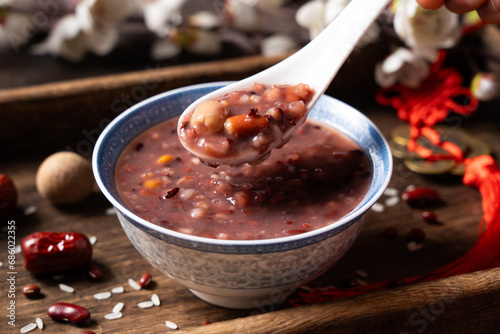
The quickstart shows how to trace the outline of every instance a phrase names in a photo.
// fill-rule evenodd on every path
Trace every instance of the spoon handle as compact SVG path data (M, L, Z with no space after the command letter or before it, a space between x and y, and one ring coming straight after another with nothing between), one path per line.
M296 84L300 82L309 84L316 92L308 105L313 106L323 93L366 31L371 25L391 0L351 0L342 12L317 36L307 45L286 59L274 66L260 73L259 82L267 84Z

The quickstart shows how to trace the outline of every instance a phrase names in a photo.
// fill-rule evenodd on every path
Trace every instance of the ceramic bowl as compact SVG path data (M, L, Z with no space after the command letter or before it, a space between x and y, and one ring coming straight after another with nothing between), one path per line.
M228 83L210 83L185 87L160 94L133 106L121 114L108 125L97 141L93 157L94 174L101 190L117 211L118 218L126 234L139 253L155 267L171 278L184 285L200 298L212 304L230 308L257 308L279 302L301 285L318 277L334 265L349 249L359 234L364 222L365 215L372 205L379 199L389 182L392 170L392 161L389 147L385 139L373 123L361 113L345 103L328 96L322 96L310 114L311 118L338 129L354 140L370 157L373 176L368 192L359 205L345 217L325 227L298 235L266 240L219 240L188 235L166 229L140 218L126 207L117 191L114 179L115 166L121 152L132 139L154 125L177 116L194 100Z

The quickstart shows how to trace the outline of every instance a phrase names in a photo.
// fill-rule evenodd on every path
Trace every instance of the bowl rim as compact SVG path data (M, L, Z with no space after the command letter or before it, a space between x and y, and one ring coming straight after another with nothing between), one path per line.
M358 205L355 209L337 221L320 228L297 235L266 239L236 240L215 239L191 235L171 230L147 221L134 213L116 199L114 195L109 192L102 179L98 163L101 153L102 145L105 139L117 124L130 115L137 112L152 102L163 99L169 96L190 90L194 90L226 85L233 81L217 81L212 82L190 85L166 91L148 98L128 108L112 120L101 133L95 144L92 156L92 168L97 185L108 201L131 223L139 228L136 224L142 225L146 229L174 239L179 239L184 242L208 245L218 247L261 247L301 242L307 239L313 239L329 232L339 231L331 235L336 235L359 220L383 194L391 179L393 167L393 161L389 145L382 133L374 123L357 109L342 101L325 94L321 97L331 98L362 115L365 119L368 125L375 130L387 152L387 175L379 189L368 201L361 206ZM112 167L116 166L115 160Z

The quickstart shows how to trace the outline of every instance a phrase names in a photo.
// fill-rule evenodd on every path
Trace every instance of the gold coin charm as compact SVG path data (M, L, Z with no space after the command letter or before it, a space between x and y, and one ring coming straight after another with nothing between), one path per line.
M411 159L405 159L404 163L407 168L415 172L422 174L441 174L449 172L455 165L455 161L448 159L444 160L430 161L420 158L415 158Z

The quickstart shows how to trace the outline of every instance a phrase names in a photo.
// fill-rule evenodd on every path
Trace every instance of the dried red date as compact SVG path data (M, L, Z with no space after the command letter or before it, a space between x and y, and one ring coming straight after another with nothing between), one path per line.
M40 296L41 290L42 289L38 286L33 284L30 284L23 287L22 292L26 297L31 298L35 298L39 296Z
M434 189L423 187L418 187L420 188L415 188L411 190L406 190L402 195L402 199L406 202L411 206L421 208L427 207L436 206L442 203L439 194Z
M81 233L75 232L57 233L59 232L37 232L25 237L22 241L21 246L25 257L24 266L30 273L35 274L54 273L79 269L84 269L88 268L92 257L92 246L87 237Z
M67 303L55 303L48 307L47 313L53 320L62 321L67 321L75 323L81 323L85 321L90 318L90 312L85 308L81 306L73 304Z
M4 174L0 174L0 216L5 216L11 213L15 209L17 204L18 194L13 182L9 176Z

